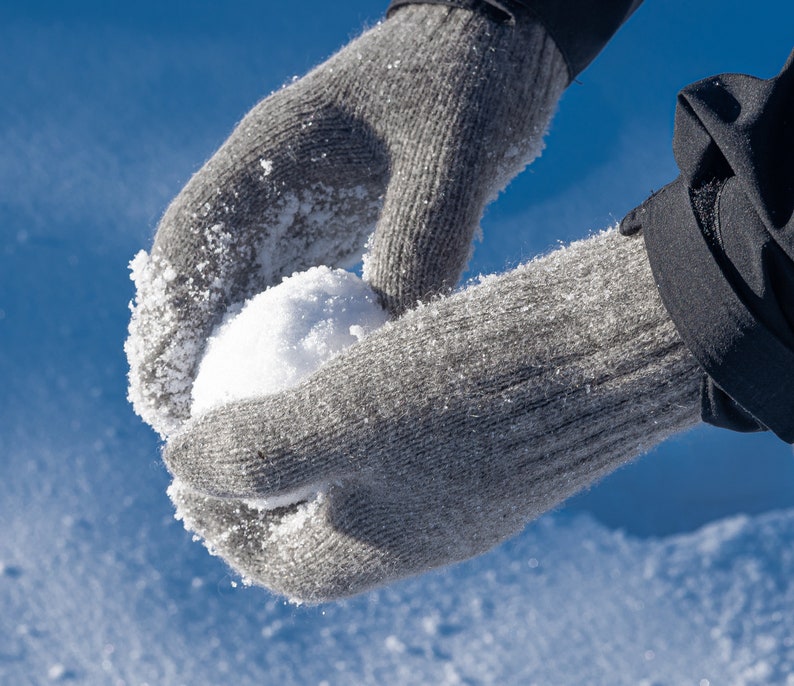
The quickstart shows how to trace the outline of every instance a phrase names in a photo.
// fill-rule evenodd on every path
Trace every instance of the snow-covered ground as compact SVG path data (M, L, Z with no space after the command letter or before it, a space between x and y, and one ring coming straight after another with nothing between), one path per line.
M164 205L255 99L320 59L381 9L369 0L278 10L260 2L192 3L121 5L76 0L70 6L0 2L0 416L0 684L430 684L651 685L794 684L794 462L790 448L769 436L741 436L702 428L678 438L532 525L519 537L480 559L349 601L315 608L294 607L260 589L245 588L174 520L156 436L135 417L126 401L124 342L132 288L126 264L148 241ZM677 87L716 71L744 69L768 77L782 64L791 45L794 7L784 0L759 3L752 14L739 2L649 1L599 61L566 96L544 155L489 212L471 271L493 271L615 220L671 176L670 117Z

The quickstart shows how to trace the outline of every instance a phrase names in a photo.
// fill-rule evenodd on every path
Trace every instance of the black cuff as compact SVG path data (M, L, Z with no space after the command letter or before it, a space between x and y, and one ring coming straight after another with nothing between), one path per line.
M643 0L602 0L598 3L591 0L392 0L387 11L387 15L400 6L411 4L442 4L454 7L483 11L496 20L518 22L527 20L531 17L542 23L566 60L570 82L589 65L620 27L640 5Z
M794 443L794 131L789 120L794 109L794 52L779 76L766 81L736 74L710 78L688 87L679 94L673 149L682 175L627 216L620 226L625 234L642 229L651 266L662 298L682 338L707 375L702 392L702 417L709 423L741 431L769 429L786 442Z

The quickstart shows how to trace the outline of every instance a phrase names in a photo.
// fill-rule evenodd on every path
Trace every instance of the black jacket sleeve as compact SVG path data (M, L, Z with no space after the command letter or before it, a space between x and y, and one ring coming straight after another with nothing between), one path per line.
M531 16L542 23L566 60L571 81L588 66L619 28L641 4L643 0L392 0L388 13L403 5L412 4L440 4L486 12L498 21L525 21Z
M685 88L678 96L673 147L681 175L622 220L621 229L626 235L642 230L650 262L662 298L682 338L704 370L702 417L709 423L741 431L769 429L788 443L794 441L794 52L778 76L767 81L734 73L706 79Z

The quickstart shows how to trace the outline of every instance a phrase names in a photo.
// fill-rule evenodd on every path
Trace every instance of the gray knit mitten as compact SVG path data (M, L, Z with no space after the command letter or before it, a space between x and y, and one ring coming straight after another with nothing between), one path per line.
M391 312L399 313L421 299L455 286L463 269L485 204L540 151L544 131L569 76L564 59L539 23L502 23L479 11L423 4L403 7L300 80L265 99L246 116L215 155L195 175L163 215L150 255L143 254L133 263L137 294L126 348L130 362L130 397L139 415L165 437L190 416L190 390L207 337L228 308L280 281L282 277L314 265L347 266L358 261L377 222L364 273Z
M168 444L164 458L176 478L171 494L185 523L246 578L295 599L313 602L348 596L388 582L482 553L520 530L532 519L667 437L699 422L699 367L683 345L658 296L641 240L609 231L411 311L338 356L298 386L275 396L227 405L188 423ZM247 501L278 497L302 497L304 503L266 511Z

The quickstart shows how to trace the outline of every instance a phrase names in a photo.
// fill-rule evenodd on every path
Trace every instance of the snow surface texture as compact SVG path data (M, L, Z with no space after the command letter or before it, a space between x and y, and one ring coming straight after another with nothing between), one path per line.
M192 388L192 411L193 417L226 402L276 393L292 386L350 345L360 340L387 321L389 316L380 306L374 293L365 282L353 273L322 266L297 273L245 302L241 308L228 314L209 341Z
M0 648L0 682L11 684L81 683L90 684L327 684L441 684L645 686L794 685L794 613L783 610L794 605L794 510L752 518L737 516L689 534L643 541L608 529L587 517L545 517L518 539L477 560L342 603L311 609L295 608L223 575L199 545L169 546L160 530L168 523L152 520L140 534L158 566L131 550L115 549L91 555L92 538L107 538L119 525L89 526L85 516L65 516L41 533L21 516L11 522L20 537L16 546L0 540L0 602L5 610ZM38 546L50 544L51 566L40 566ZM125 518L139 522L140 502L127 506ZM74 623L77 614L89 621Z

